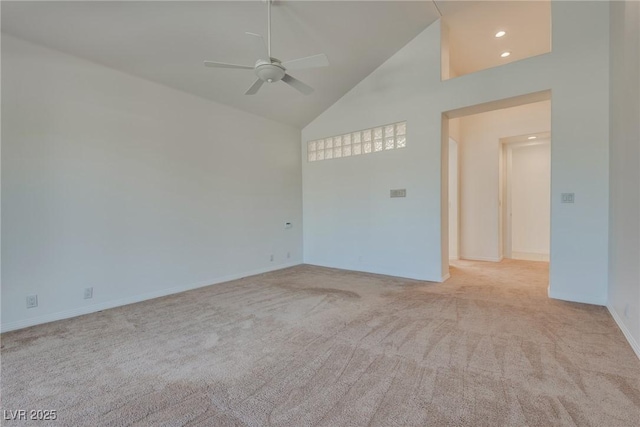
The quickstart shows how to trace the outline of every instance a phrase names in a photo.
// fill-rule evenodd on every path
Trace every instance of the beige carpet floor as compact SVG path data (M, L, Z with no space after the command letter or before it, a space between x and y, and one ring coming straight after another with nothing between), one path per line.
M4 425L119 426L225 426L229 425L326 426L640 426L640 363L605 308L547 299L548 264L507 260L501 263L459 262L445 285L309 266L300 266L2 335L1 409L56 409L57 422L4 421Z

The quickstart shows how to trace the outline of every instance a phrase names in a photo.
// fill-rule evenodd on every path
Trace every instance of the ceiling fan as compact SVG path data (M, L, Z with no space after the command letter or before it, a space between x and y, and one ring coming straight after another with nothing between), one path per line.
M282 62L278 59L271 56L271 4L273 0L265 0L268 4L268 9L267 14L268 24L267 45L261 35L249 32L245 32L251 38L255 54L258 58L254 66L249 66L209 61L204 61L204 65L208 67L221 68L242 69L253 70L258 77L245 93L245 95L252 95L256 93L265 82L274 83L281 80L306 95L311 93L315 90L306 84L288 74L287 70L296 70L314 68L328 66L329 62L326 54L320 54L302 58Z

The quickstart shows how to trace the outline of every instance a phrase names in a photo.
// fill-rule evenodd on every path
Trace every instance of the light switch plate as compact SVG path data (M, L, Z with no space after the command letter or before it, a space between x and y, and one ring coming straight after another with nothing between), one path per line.
M574 193L562 193L561 196L561 202L564 203L574 203L575 197Z
M390 197L393 198L401 198L406 197L406 189L393 189L391 190L390 191Z

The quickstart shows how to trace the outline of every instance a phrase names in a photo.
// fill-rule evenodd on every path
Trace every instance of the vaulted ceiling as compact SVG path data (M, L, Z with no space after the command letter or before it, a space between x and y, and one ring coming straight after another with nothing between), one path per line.
M246 31L267 35L266 3L261 1L159 1L17 2L3 1L1 5L2 31L24 39L56 49L177 89L255 114L299 127L307 124L439 17L438 11L432 1L275 1L272 11L272 55L284 61L320 53L328 54L331 65L325 68L292 72L294 76L315 88L313 95L305 96L284 84L265 85L258 94L249 97L243 94L255 78L252 70L211 69L203 66L204 59L251 65L255 60Z

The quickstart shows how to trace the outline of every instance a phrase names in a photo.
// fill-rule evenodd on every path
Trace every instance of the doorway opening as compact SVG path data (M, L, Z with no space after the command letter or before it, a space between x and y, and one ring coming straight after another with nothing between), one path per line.
M551 138L551 91L545 91L445 112L442 116L442 179L441 198L442 238L441 242L443 280L449 277L449 267L477 261L498 263L506 259L515 260L510 262L550 262L550 230ZM479 263L473 268L480 268L483 264Z
M510 137L501 139L503 177L502 198L503 258L534 261L549 261L550 245L550 173L551 143L549 131L535 134Z

